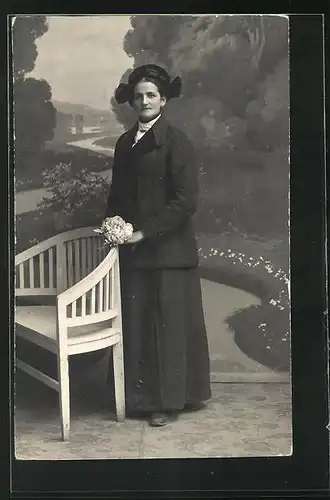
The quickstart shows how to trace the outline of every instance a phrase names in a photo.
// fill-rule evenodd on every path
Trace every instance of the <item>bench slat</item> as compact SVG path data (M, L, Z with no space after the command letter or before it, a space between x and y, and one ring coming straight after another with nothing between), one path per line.
M97 324L101 322L110 320L115 318L118 314L117 310L114 309L110 311L95 313L92 317L91 315L87 315L83 317L81 316L77 316L74 318L67 318L66 323L68 327L72 327L74 328L83 325L89 325L89 328L93 328L95 324L97 329Z
M40 288L45 288L45 283L44 266L44 254L43 252L39 254L39 261L40 279Z
M91 290L91 314L94 314L95 312L95 285Z
M109 308L109 271L106 275L105 280L105 300L104 309L105 311L109 310L110 306Z
M80 268L81 270L80 248L80 244L79 240L75 240L74 242L75 248L75 282L79 281L81 279L81 275Z
M24 263L20 263L22 264L19 264L19 280L20 288L24 288Z
M59 382L24 362L18 359L16 359L16 363L17 367L31 376L36 379L44 383L48 386L57 391L59 390Z
M17 297L22 296L53 296L57 294L57 292L56 288L46 288L42 289L38 288L26 288L22 289L18 288L15 294Z
M54 287L54 249L53 247L49 249L49 287L52 288Z
M71 313L72 318L76 318L76 316L77 306L76 301L72 301L74 302L70 305L72 306Z
M73 260L72 243L70 240L67 245L67 259L68 264L67 266L68 282L68 286L70 287L74 284L73 277Z
M33 257L29 259L29 272L30 288L34 288L34 259Z
M81 317L85 317L86 315L86 294L83 294L81 300Z
M92 242L92 238L88 238L87 241L87 266L88 274L92 271L93 267L93 257Z
M93 270L96 266L97 268L97 252L96 237L95 237L93 238L92 239L92 246L93 264Z
M120 341L120 335L119 330L113 329L113 333L110 337L108 334L105 338L96 339L94 338L90 341L86 341L83 343L79 343L68 346L68 356L90 352L91 350L95 351L103 349L107 347L113 346Z
M56 306L19 306L16 308L15 323L35 332L44 337L46 341L56 343L56 332L57 328L56 319ZM73 319L69 318L66 321L68 325L68 344L70 345L87 341L94 339L103 338L107 335L110 336L115 333L114 329L109 327L109 318L114 317L118 314L115 310L110 314L100 313L93 316L94 323L90 323L91 319L87 317L83 318L77 317ZM28 339L28 332L23 336ZM84 322L89 324L83 324Z
M110 301L111 299L110 305L110 307L112 310L115 306L115 296L114 292L115 288L115 275L114 268L111 268L110 272L111 274L111 294Z
M86 262L87 254L87 247L86 249L87 243L86 238L82 238L81 241L81 256L82 264L81 268L82 270L82 275L84 278L87 274L87 267L88 267Z
M97 312L99 313L103 311L103 280L102 278L98 285L98 308Z

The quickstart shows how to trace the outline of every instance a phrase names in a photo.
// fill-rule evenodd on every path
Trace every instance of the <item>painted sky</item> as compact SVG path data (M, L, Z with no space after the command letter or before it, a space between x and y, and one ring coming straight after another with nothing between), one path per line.
M48 16L49 29L47 33L37 40L38 56L34 70L30 75L39 78L44 78L51 85L54 100L90 105L99 109L109 109L109 100L123 73L133 65L133 60L127 56L122 47L123 38L130 27L129 15L99 15L95 16Z

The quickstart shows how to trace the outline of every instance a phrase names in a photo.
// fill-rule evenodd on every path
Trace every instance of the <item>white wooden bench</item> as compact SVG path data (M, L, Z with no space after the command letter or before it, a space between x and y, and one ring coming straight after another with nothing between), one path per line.
M55 296L57 305L18 305L15 312L16 335L57 355L58 376L56 380L16 357L16 367L59 392L62 439L69 439L70 423L69 356L109 348L113 356L116 410L118 422L125 418L124 374L119 262L118 249L114 248L110 250L102 245L102 238L90 228L82 228L57 235L20 253L15 259L16 297Z

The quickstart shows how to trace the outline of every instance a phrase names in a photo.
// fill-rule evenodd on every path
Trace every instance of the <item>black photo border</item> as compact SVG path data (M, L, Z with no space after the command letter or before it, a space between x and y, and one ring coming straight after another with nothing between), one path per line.
M290 117L291 235L292 365L293 402L293 453L292 457L203 459L131 460L23 461L14 459L13 440L13 386L11 374L13 363L13 314L14 308L13 285L14 233L14 179L12 169L12 151L8 162L8 147L5 143L4 153L5 165L10 165L7 170L3 167L4 180L1 186L5 191L1 199L4 204L0 213L3 218L2 270L5 301L2 310L9 313L8 324L1 337L2 403L3 414L0 420L2 433L1 446L2 463L9 465L8 472L3 466L2 479L5 492L10 492L10 498L142 498L207 497L226 498L272 496L307 496L311 493L326 496L329 489L329 432L326 427L329 421L327 308L326 293L325 217L326 197L325 185L324 84L324 67L329 65L324 54L323 34L329 37L328 21L321 13L291 13L292 1L287 7L290 23ZM23 4L13 6L7 14L37 13L62 14L67 10L59 1L53 9L26 9ZM6 134L10 128L7 116L11 106L6 102L3 112ZM221 2L222 13L233 13L233 2ZM7 54L9 47L5 32L4 40ZM5 93L11 99L10 90L6 84ZM269 13L287 13L272 9ZM267 13L264 8L254 13ZM84 13L81 4L77 13ZM196 8L185 11L197 13ZM238 8L237 13L245 13ZM90 9L84 12L92 14Z

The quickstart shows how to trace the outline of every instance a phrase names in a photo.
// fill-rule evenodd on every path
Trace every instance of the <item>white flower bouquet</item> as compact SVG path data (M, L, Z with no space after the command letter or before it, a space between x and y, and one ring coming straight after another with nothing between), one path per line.
M119 216L118 215L111 217L106 217L103 222L101 228L94 229L95 232L103 235L105 240L105 244L112 246L116 246L124 243L132 236L133 232L133 228L132 224L126 222Z

